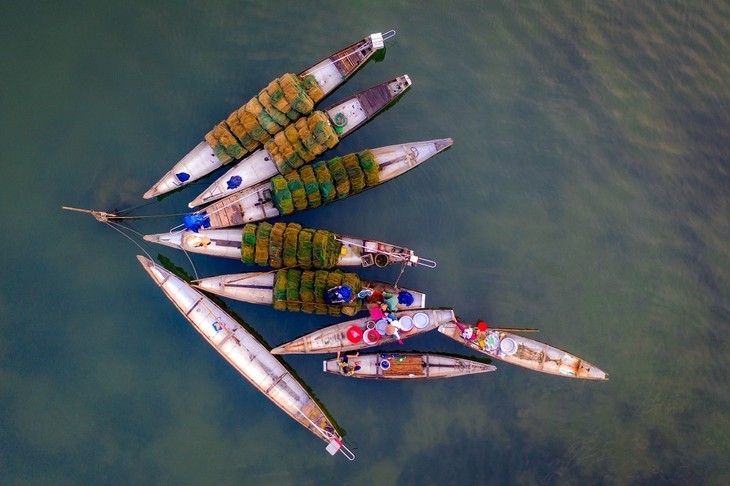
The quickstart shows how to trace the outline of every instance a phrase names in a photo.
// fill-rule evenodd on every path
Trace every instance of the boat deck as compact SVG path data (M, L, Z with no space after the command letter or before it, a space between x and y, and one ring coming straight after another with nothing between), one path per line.
M387 358L390 363L390 367L386 370L382 370L383 376L426 376L426 369L420 356L400 356L402 357L391 358Z

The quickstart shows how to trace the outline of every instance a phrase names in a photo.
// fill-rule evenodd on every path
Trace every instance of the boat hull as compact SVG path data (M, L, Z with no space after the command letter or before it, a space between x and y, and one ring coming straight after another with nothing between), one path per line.
M242 236L242 229L225 229L192 231L186 230L174 233L170 232L143 236L145 240L192 253L241 260ZM336 235L337 239L342 243L343 249L336 265L342 267L350 267L359 266L366 267L374 265L381 267L394 264L416 265L421 259L410 250L406 248L379 241L343 235Z
M323 371L334 374L355 378L385 380L414 380L444 378L448 378L495 371L497 367L469 359L430 353L373 353L369 354L361 354L356 357L349 358L349 364L354 367L356 362L360 368L349 375L343 375L338 358L331 358L323 361Z
M334 439L339 440L341 436L318 405L294 376L252 335L210 299L167 270L145 257L137 256L139 262L155 282L202 337L257 389L286 413L322 440L329 443Z
M266 181L219 200L195 213L207 215L210 221L210 229L226 228L276 217L280 214L273 201L271 181ZM377 148L371 150L378 165L380 178L378 184L371 187L376 187L413 169L435 155L449 148L453 143L453 139L447 138L400 144Z
M536 371L565 377L594 380L608 380L608 374L589 363L569 353L554 347L519 335L501 331L491 330L487 332L486 348L481 348L477 340L466 340L461 337L461 331L455 323L451 322L439 325L439 332L459 342L463 343L472 349L493 358Z
M350 351L369 348L395 342L395 338L385 335L372 342L366 340L369 316L336 324L311 333L272 349L272 354L310 354L333 353L340 351ZM400 334L402 339L410 338L435 329L441 325L455 320L453 309L422 309L399 312L395 316L401 321L404 315L414 320L417 314L424 314L428 317L423 327L414 327L410 332ZM363 339L354 341L348 336L348 330L354 327L358 328L363 335Z
M196 288L224 297L244 302L265 305L274 305L274 292L275 272L250 272L248 273L230 274L199 279L192 284ZM413 296L413 302L410 306L398 305L400 310L425 308L426 297L424 293L409 289L401 288L397 289L390 284L366 280L361 280L364 287L391 293L396 293L400 291L408 291ZM362 311L367 311L363 306Z

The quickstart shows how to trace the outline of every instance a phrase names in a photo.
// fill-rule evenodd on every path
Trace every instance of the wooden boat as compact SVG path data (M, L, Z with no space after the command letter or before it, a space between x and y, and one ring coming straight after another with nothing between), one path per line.
M319 438L328 443L327 449L333 454L338 450L350 458L351 454L341 443L341 435L320 407L295 377L252 335L210 299L167 270L145 257L137 256L138 260L151 277L178 309L209 344L221 354L238 372L286 413Z
M261 221L280 216L282 213L274 198L273 178L266 182L260 183L245 190L222 199L192 214L201 217L206 218L209 229L215 229L241 225L251 222ZM425 161L448 148L454 143L452 138L407 143L376 148L369 151L372 155L377 165L378 181L368 186L364 190L380 185L401 175L418 166Z
M391 380L404 380L446 378L496 371L496 367L491 365L468 359L430 353L371 353L349 358L349 364L354 370L354 364L358 363L359 369L354 371L350 374L345 374L338 358L331 358L323 361L323 371L330 373L357 378Z
M355 266L367 267L372 266L383 267L394 264L401 264L409 266L419 265L435 269L436 263L431 260L417 256L413 251L407 248L375 240L336 234L334 236L342 245L336 265L344 267ZM238 228L232 229L202 230L196 232L185 230L173 233L168 232L159 234L145 235L144 240L182 250L186 252L239 260L242 258L242 229Z
M279 310L302 311L308 313L328 314L338 316L343 310L346 314L349 306L352 313L367 310L362 299L355 299L354 305L346 306L339 304L324 304L324 292L311 289L309 299L304 297L303 286L296 285L296 290L293 295L289 290L278 299L275 291L277 274L286 273L290 270L285 269L272 272L252 272L215 276L192 281L191 285L201 290L227 298L248 303L274 306ZM402 288L397 289L391 284L357 278L355 274L350 273L345 275L355 276L359 287L354 289L355 294L362 288L367 288L397 295L401 292L408 292L413 300L410 305L398 304L399 310L420 309L425 307L426 297L424 293L414 290ZM302 271L298 270L299 274L297 278L304 280Z
M311 354L358 350L390 343L396 341L392 336L384 335L374 336L372 331L375 324L368 316L333 325L316 331L272 349L272 354ZM422 309L400 312L396 314L401 323L406 316L414 324L411 330L400 334L401 339L406 339L435 329L441 325L455 320L453 309Z
M550 374L568 377L595 380L608 380L608 374L591 364L575 356L557 348L519 335L497 330L487 330L487 334L484 348L480 346L478 340L467 340L462 337L462 332L454 322L447 322L438 327L439 332L455 340L463 343L470 348L493 358L533 370ZM477 330L472 328L473 333Z
M361 67L380 49L384 48L384 40L396 35L394 31L383 33L375 33L325 58L297 75L300 81L313 75L321 91L319 99L323 98L343 83ZM152 198L179 188L201 178L222 166L226 160L222 160L207 141L202 141L184 157L142 196L146 199Z
M349 135L372 119L386 107L402 95L412 84L407 74L375 86L349 97L323 110L327 123L335 127L339 139ZM192 201L188 204L191 208L217 200L240 191L271 178L280 172L276 162L270 151L275 149L267 143L264 147L252 153L243 159L225 173Z

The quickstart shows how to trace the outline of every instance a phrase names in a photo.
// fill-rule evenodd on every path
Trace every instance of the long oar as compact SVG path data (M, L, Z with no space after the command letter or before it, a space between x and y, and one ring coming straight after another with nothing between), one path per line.
M510 332L517 332L526 333L535 332L539 332L539 329L517 328L499 328L489 327L488 330L492 330Z

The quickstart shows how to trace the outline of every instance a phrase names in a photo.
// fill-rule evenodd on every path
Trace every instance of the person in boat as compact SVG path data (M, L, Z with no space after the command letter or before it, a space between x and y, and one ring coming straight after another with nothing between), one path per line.
M364 288L359 292L356 294L357 298L362 300L362 301L367 304L370 302L372 294L374 293L372 289L368 288Z
M400 337L399 332L401 329L400 322L394 314L391 313L386 316L386 318L388 321L388 326L386 326L386 334L390 335L392 338L396 339L398 343L402 345L404 343Z
M476 337L478 344L481 349L485 349L486 345L487 334L487 330L488 326L484 320L477 320L477 330Z
M387 311L394 312L398 310L398 299L397 295L392 293L384 292L383 295L383 302L387 307Z
M461 332L461 337L468 341L472 341L477 339L477 334L472 327L468 327L462 324L458 320L454 322Z
M341 354L338 350L337 356L337 360L340 371L343 375L348 376L352 376L357 371L361 369L361 361L355 361L351 364L349 359L353 359L359 356L359 351L352 355L345 355L341 357Z
M353 292L351 287L347 285L340 285L329 289L325 292L325 302L328 304L342 304L349 303L353 298Z

